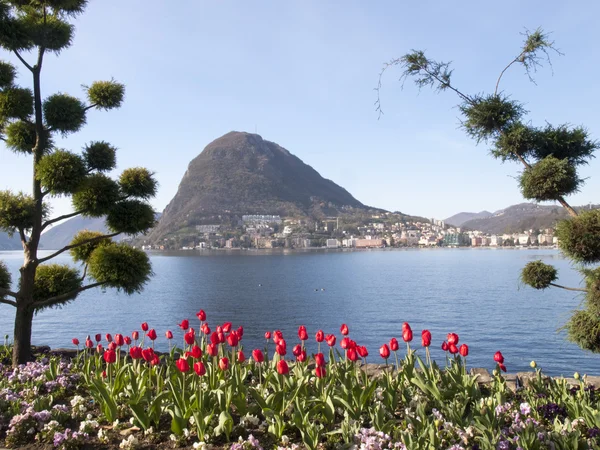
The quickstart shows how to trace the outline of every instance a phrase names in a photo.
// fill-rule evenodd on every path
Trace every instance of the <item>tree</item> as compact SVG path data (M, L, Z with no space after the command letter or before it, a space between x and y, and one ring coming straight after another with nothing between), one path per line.
M30 156L33 162L32 193L0 191L0 229L11 234L18 233L23 247L24 261L16 287L12 287L10 274L4 264L0 264L0 303L16 308L12 365L26 362L31 356L31 329L34 314L46 308L58 307L74 300L81 292L97 287L111 287L129 294L140 291L151 274L151 266L145 253L125 245L114 243L111 238L122 233L132 235L148 230L154 223L154 213L147 200L155 195L157 187L153 174L144 168L127 168L116 181L105 174L116 167L116 148L105 141L89 142L81 154L55 147L52 137L59 132L63 137L81 129L86 122L88 110L108 110L120 107L124 98L125 86L115 81L97 81L86 87L87 103L71 95L59 93L44 97L41 88L41 74L45 55L60 52L71 45L75 28L68 20L84 11L87 0L0 0L0 47L16 56L31 76L32 88L20 87L15 84L17 69L8 62L0 61L0 137L9 151ZM87 231L80 232L69 245L45 257L37 255L41 233L53 224L78 215L93 217L106 216L107 223L112 232L108 235ZM60 196L71 196L74 212L51 218L48 198ZM52 259L67 251L83 267L83 273L69 265L49 264Z
M527 112L521 103L512 99L499 89L504 74L511 68L521 66L531 81L535 72L552 52L560 54L546 32L539 28L533 32L526 31L523 45L519 52L501 71L490 94L467 94L452 83L452 71L448 62L441 62L428 58L423 51L414 50L384 65L379 81L380 87L383 73L394 66L402 69L401 82L411 78L419 88L430 87L439 92L450 91L459 96L462 127L468 136L491 147L491 155L498 160L519 163L523 169L518 178L522 194L526 198L537 202L556 201L566 209L570 217L559 222L556 229L560 248L564 254L577 264L582 275L585 288L566 287L555 283L558 278L557 269L538 260L527 264L521 274L521 281L536 289L545 289L551 286L585 293L585 299L581 308L574 310L566 326L568 338L584 349L600 353L600 267L593 267L600 262L600 209L577 212L565 198L578 191L585 182L576 173L579 166L587 164L600 144L591 138L586 128L567 124L534 126L525 120ZM378 97L376 108L381 113L381 104Z

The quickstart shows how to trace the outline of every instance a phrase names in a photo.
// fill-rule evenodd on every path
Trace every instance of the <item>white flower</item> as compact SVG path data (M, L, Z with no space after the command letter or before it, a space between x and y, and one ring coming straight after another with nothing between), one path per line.
M183 428L183 433L185 438L189 438L190 434L190 432L186 427L184 430Z
M93 418L92 414L88 414L86 417L87 420L92 420Z
M129 421L131 425L133 425L135 421L134 417L131 417Z
M193 426L195 423L195 419L193 415L189 418L189 424Z
M193 444L193 448L199 450L207 450L208 448L207 444L203 441L201 442L196 442Z
M149 427L148 429L144 431L144 435L146 436L150 435L154 433L153 427Z
M281 440L282 444L284 445L288 445L290 441L289 437L286 435L282 435Z
M170 436L170 440L173 441L175 441L176 443L177 439L177 438L175 434L171 434Z

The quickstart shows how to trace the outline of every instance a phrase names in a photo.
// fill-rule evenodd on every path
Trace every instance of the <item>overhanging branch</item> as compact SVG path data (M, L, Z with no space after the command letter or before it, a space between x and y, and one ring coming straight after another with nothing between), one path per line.
M33 72L33 68L30 64L26 62L22 56L15 50L14 53L18 58L29 70Z
M8 296L12 297L16 299L18 296L18 294L8 289L0 288L0 297L7 296Z
M69 300L83 291L87 290L104 285L107 282L97 282L77 289L64 294L48 298L49 299L34 302L32 306L36 309L53 306Z
M14 307L17 307L16 302L13 302L15 301L0 298L0 304L5 304L10 305Z
M573 288L560 285L553 283L549 283L549 285L559 288L571 291L586 292L586 293L588 292L587 289L581 288Z
M75 212L56 217L56 218L46 221L42 226L42 231L47 227L59 221L74 217L81 214L85 212L87 210L81 210Z
M98 236L87 240L66 246L59 250L46 257L40 259L37 261L41 264L51 259L68 250L79 247L84 245L111 238L121 234L121 232L117 232L111 234Z

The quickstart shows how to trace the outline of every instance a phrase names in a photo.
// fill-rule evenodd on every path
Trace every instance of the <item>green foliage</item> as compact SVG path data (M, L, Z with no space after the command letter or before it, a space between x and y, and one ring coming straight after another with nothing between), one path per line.
M25 119L33 113L33 93L30 89L13 87L13 88L4 89L0 94L0 122L10 119Z
M53 94L44 101L43 106L44 117L48 126L52 129L56 129L64 134L77 131L86 123L86 112L84 103L80 100L74 97L64 94Z
M566 160L560 160L552 156L548 156L530 167L526 168L520 177L519 181L522 194L526 199L533 199L537 201L542 201L557 200L562 197L572 194L578 191L580 185L584 182L577 175L576 168Z
M145 232L151 228L155 223L154 211L151 206L144 202L139 200L128 199L115 204L108 214L106 222L110 229L116 232L122 232L126 234L133 235Z
M9 51L30 50L34 45L30 38L29 31L25 22L22 18L15 17L9 14L9 9L6 4L0 2L0 47L2 47Z
M593 152L599 148L599 143L594 140L590 140L588 131L582 127L571 127L567 124L554 127L549 124L543 129L536 130L535 135L535 148L532 155L537 159L541 160L549 156L552 156L560 160L566 160L572 165L588 164L589 159L593 157Z
M0 61L0 89L4 89L8 88L12 86L15 78L16 78L16 68L11 64L7 62Z
M3 261L0 261L0 288L5 289L9 289L11 288L12 280L11 274L8 269L6 265ZM0 298L2 298L1 295Z
M125 87L124 85L113 80L109 81L95 81L87 90L88 98L91 104L95 105L101 109L107 110L120 107L124 99Z
M19 121L12 122L7 125L5 129L6 137L6 146L15 152L27 153L31 153L36 143L37 136L35 124L27 121L17 120Z
M103 172L113 170L116 166L116 148L103 141L95 141L86 146L83 153L84 160L89 170L95 170Z
M119 185L113 180L102 174L91 174L81 184L78 189L73 195L72 199L72 203L76 211L83 211L82 214L91 217L99 217L108 213L120 197Z
M550 286L550 283L554 282L557 278L557 270L553 266L545 264L540 260L529 262L523 269L521 275L521 281L526 284L536 289L545 289Z
M522 51L517 60L523 65L529 75L531 70L535 71L537 67L541 66L540 61L541 59L540 52L544 54L549 59L548 50L553 50L559 53L554 47L554 42L549 39L549 34L545 32L541 28L537 28L534 32L530 33L529 31L524 32L526 37L522 49Z
M158 184L154 178L154 174L142 167L126 169L121 175L119 181L122 192L128 196L147 199L155 196Z
M152 273L149 259L145 252L131 247L125 244L116 244L97 248L91 255L89 262L89 273L96 281L105 283L105 286L115 288L124 292L129 295L142 291L144 285L149 279Z
M589 264L600 262L600 210L592 210L590 211L582 211L577 217L573 217L559 222L556 228L556 234L559 240L560 249L569 257L575 261L580 263Z
M46 0L46 4L50 7L54 9L54 11L58 13L62 13L66 15L74 15L82 13L87 5L87 0Z
M30 42L35 46L44 48L50 51L59 52L71 45L74 32L74 26L59 17L29 10L28 14L19 19L24 22Z
M10 236L16 231L20 229L25 230L31 229L34 223L35 217L35 200L29 195L22 193L15 194L8 190L0 191L0 230L7 232ZM47 209L45 206L42 211L44 218L47 213Z
M509 129L519 122L525 111L520 103L502 95L494 94L490 95L481 95L476 97L471 101L467 101L460 105L460 111L466 117L462 124L467 134L478 142L497 136L502 132Z
M567 331L568 339L578 345L583 349L596 353L600 353L600 317L597 311L593 311L588 309L582 310L575 310L569 321L565 326Z
M42 265L37 268L34 286L34 301L38 302L75 291L82 286L81 276L77 270L67 265L53 264ZM76 298L77 292L67 298L49 306L55 306L64 304Z
M74 237L70 244L71 245L78 245L78 246L70 249L69 251L73 259L78 262L87 263L93 251L100 246L112 245L112 242L110 238L106 238L98 239L104 234L98 231L80 230ZM97 239L95 241L80 245L82 243L93 239Z
M36 166L36 175L44 188L54 195L70 194L76 191L86 176L86 168L82 157L66 150L56 150L53 152L43 156Z
M423 51L419 51L413 50L412 52L404 56L398 61L394 61L390 64L399 64L404 70L403 78L410 76L414 77L415 84L420 88L429 86L430 87L435 87L439 92L450 87L451 76L450 63L440 62L428 59L425 55Z
M536 131L530 127L526 126L519 122L517 122L504 130L497 138L494 142L494 148L490 151L493 157L501 159L503 162L509 160L514 161L518 161L518 156L526 157L534 150L536 143Z

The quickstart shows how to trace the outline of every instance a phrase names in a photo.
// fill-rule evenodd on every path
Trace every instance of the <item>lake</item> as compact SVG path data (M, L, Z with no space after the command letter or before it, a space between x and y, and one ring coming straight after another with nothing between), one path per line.
M263 334L267 330L281 329L288 343L288 354L296 343L298 324L306 325L310 337L308 352L316 352L316 344L312 338L318 329L338 334L341 323L349 324L351 338L369 349L368 362L380 362L378 348L392 337L400 339L402 321L410 322L414 333L414 347L420 348L420 331L426 327L433 334L432 355L443 365L444 355L439 347L448 332L456 332L470 348L468 366L494 368L493 355L498 349L503 352L509 372L529 370L529 362L535 359L547 374L572 376L574 370L600 376L600 356L585 352L565 340L565 333L558 330L568 319L570 310L578 306L582 297L573 292L550 288L541 292L519 285L519 270L529 261L539 259L558 267L560 284L577 287L582 279L557 250L476 249L398 250L294 252L204 252L152 253L151 258L155 274L143 293L129 297L111 290L86 291L74 302L58 310L44 311L34 318L33 343L60 347L72 347L71 338L107 332L129 334L145 321L159 333L158 348L167 348L164 332L170 328L181 343L181 332L176 325L186 317L197 328L196 311L205 309L211 328L227 320L245 327L243 344L248 355L251 349L264 346ZM12 306L0 305L0 335L12 334L14 315ZM17 274L23 257L20 252L0 252L0 258ZM58 262L69 262L66 256Z

